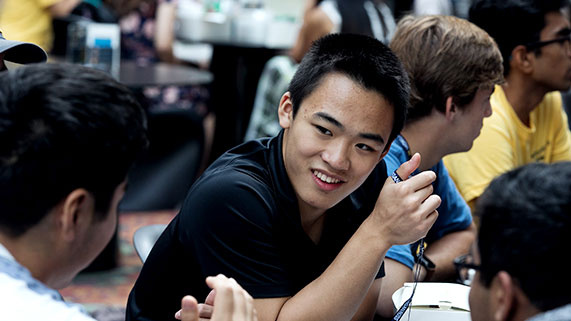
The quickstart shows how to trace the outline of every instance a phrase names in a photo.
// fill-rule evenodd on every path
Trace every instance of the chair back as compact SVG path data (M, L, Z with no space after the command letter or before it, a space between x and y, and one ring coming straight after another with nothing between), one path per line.
M155 224L141 227L135 231L133 238L134 247L139 257L144 264L149 254L155 243L166 228L168 226L165 224Z

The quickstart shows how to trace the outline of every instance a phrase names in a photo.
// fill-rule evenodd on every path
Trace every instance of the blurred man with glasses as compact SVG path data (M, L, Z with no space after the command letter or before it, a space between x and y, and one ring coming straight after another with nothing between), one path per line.
M456 264L462 280L466 284L471 283L470 302L472 320L553 321L571 320L571 279L566 276L567 266L561 262L567 254L571 227L571 162L562 162L555 164L533 163L508 172L493 180L478 201L475 214L480 217L480 227L477 246L471 254L457 259Z
M563 110L560 91L568 90L571 84L571 72L570 23L564 10L569 2L562 0L476 0L470 10L470 20L490 34L496 41L503 56L505 83L497 86L491 98L492 116L484 120L481 134L475 141L470 151L445 157L445 164L463 197L473 209L476 200L493 178L516 167L533 162L551 163L564 160L571 160L571 138L566 115Z

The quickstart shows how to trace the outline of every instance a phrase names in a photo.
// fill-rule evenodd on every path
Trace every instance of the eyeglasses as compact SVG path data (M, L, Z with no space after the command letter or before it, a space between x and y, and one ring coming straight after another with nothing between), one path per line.
M548 45L554 43L564 44L568 45L571 41L571 34L567 34L569 35L562 36L554 39L543 41L538 41L529 43L525 45L526 48L531 50L533 49L537 49Z
M472 282L477 271L481 270L481 265L474 264L474 259L471 254L467 254L458 257L454 259L454 263L457 273L459 282L466 285L470 286Z

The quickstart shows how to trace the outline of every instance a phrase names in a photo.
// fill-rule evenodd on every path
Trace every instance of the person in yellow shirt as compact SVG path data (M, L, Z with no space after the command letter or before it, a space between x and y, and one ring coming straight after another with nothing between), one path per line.
M551 163L564 160L571 160L571 136L567 121L567 117L562 108L561 94L553 91L570 89L571 81L571 32L569 19L561 12L567 2L559 0L528 0L524 1L506 0L478 0L470 8L470 20L488 32L496 41L503 55L505 83L496 87L491 99L493 113L490 118L485 119L480 136L475 140L472 149L465 153L454 154L445 158L444 162L464 199L474 208L475 202L493 178L512 169L531 162L540 162Z
M16 39L37 44L45 50L49 52L51 50L53 39L52 22L52 18L59 17L64 17L70 14L73 9L82 1L80 0L2 0L0 3L0 26L4 31L4 36L10 39Z

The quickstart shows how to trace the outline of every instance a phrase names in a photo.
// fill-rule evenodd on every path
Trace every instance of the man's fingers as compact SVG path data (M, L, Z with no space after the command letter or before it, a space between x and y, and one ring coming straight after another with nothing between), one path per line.
M206 281L208 286L216 290L216 296L212 318L216 318L220 315L233 315L238 320L256 320L256 313L252 297L233 279L220 274L215 277L208 277Z
M222 274L218 274L217 276L210 276L206 278L206 283L210 288L214 290L218 284L219 285L223 284L228 280L229 280L226 276Z
M234 279L230 279L232 283L231 290L232 288L234 303L234 313L238 316L245 320L247 315L248 315L247 310L247 296L249 296L246 291L242 289Z
M202 318L209 319L212 317L213 309L213 305L207 304L200 304L198 305L199 317Z
M434 195L430 195L423 203L423 207L424 206L429 209L433 209L432 210L428 212L431 212L436 209L440 206L441 202L441 199L439 195L433 194Z
M216 315L220 314L223 315L229 314L233 314L235 310L237 302L235 302L234 292L231 286L227 283L216 282L215 286L217 291L216 299L215 304L215 310L213 314Z
M411 158L411 159L404 163L400 165L400 166L396 171L399 176L402 180L407 180L407 179L419 166L421 161L421 157L419 153L415 153Z
M432 185L430 184L416 191L415 195L414 193L415 201L420 203L424 202L427 198L433 194L434 189Z
M423 203L421 206L421 210L426 213L428 213L426 217L426 219L430 225L430 227L432 226L438 215L437 208L440 206L441 202L441 198L437 195L430 195Z
M212 289L208 295L207 296L204 303L209 305L213 305L215 300L216 292L216 290L212 287L211 287Z
M411 190L416 192L417 191L421 190L429 186L435 181L437 177L435 173L433 171L427 170L429 171L424 171L410 178L404 182L402 183L408 185Z
M183 321L198 321L199 319L198 304L195 298L191 296L187 295L188 296L183 297L181 301L181 309L175 316L176 319Z
M254 307L253 298L247 293L246 293L247 309L247 320L257 320L257 313Z

